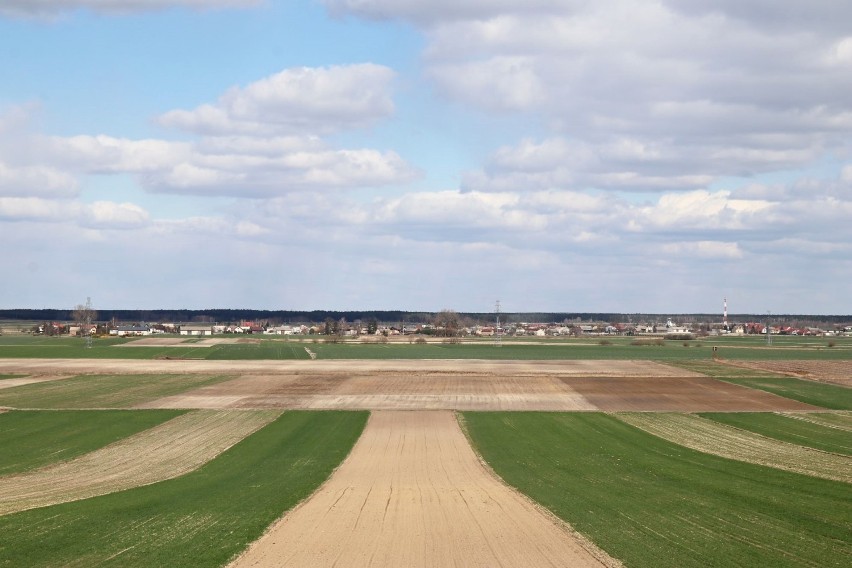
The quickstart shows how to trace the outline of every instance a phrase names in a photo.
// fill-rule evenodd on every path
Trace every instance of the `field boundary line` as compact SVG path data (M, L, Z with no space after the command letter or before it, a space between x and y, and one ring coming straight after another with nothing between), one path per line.
M259 410L250 411L240 410L206 411L201 410L187 413L154 427L79 457L32 471L0 477L0 515L93 497L171 479L195 470L278 417L282 411Z
M671 442L698 451L730 459L836 481L852 483L852 458L846 456L778 440L688 413L612 413L612 415L627 424Z
M463 412L459 411L453 411L462 432L480 464L492 478L532 506L532 507L559 527L571 538L575 540L579 545L607 568L624 568L624 564L619 560L611 556L604 550L596 545L591 539L579 532L569 523L558 516L550 510L504 480L486 461L474 443L467 426Z

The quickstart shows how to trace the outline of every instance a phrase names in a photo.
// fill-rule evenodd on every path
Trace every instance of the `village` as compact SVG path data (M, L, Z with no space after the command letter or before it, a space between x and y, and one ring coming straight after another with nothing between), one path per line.
M678 339L726 335L733 336L749 336L769 334L775 336L806 336L821 337L852 336L852 325L839 324L817 327L799 327L788 325L769 325L758 322L676 323L670 317L664 322L660 321L635 323L629 322L529 322L507 323L498 326L494 324L474 324L448 328L439 324L428 322L402 322L395 324L383 324L375 321L363 322L348 322L344 319L319 323L274 324L249 321L228 324L187 322L129 323L107 322L93 323L88 326L66 322L44 322L22 331L36 335L103 336L125 337L170 334L185 336L211 336L228 334L290 336L331 336L348 338L364 336L422 336L488 338L496 336L552 338L565 337L628 336L654 336Z

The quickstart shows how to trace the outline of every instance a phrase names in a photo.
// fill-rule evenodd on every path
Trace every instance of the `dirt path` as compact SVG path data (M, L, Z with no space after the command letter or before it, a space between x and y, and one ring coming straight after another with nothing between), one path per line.
M780 441L690 414L652 413L626 413L614 415L627 423L659 437L695 450L737 460L786 470L822 478L852 483L852 458Z
M598 550L600 561L571 532L493 477L477 459L451 411L382 411L373 413L365 431L346 461L317 493L277 523L232 566L278 567L283 566L313 567L338 565L386 567L451 566L601 566L609 558Z
M248 435L275 419L280 413L276 411L197 411L180 416L165 423L93 452L72 460L30 472L0 478L0 515L38 507L82 499L144 485L179 476L197 468Z
M5 379L0 382L0 389L5 389L30 384L52 381L64 379L71 377L73 375L38 375L34 376L30 376L11 379Z

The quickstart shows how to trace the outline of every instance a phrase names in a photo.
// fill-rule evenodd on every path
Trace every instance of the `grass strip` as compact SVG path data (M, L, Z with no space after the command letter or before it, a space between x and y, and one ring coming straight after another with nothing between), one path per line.
M848 484L800 475L705 454L657 438L607 415L596 413L488 413L464 413L467 428L477 450L504 480L536 500L628 566L669 567L748 566L848 566L852 553L852 509Z
M126 566L141 567L184 566L204 567L221 566L260 536L269 524L317 488L350 451L366 423L367 412L288 412L266 427L251 435L196 471L176 479L100 497L0 517L0 565L19 566Z
M141 375L82 375L62 380L30 384L7 389L0 390L0 406L36 409L110 408L127 408L163 397L179 394L188 390L218 383L234 377L220 374L216 376L196 374L179 375L169 374L143 374Z
M26 471L73 458L100 448L171 419L185 412L181 410L134 410L76 411L12 411L0 414L0 447L4 449L0 454L0 476Z
M0 381L8 379L22 378L27 376L28 375L20 374L0 374Z
M852 435L849 431L817 424L807 420L807 414L801 414L801 419L791 414L785 414L765 413L700 413L699 416L724 424L759 434L763 436L790 443L830 452L852 456Z
M772 393L784 397L827 409L840 410L852 410L852 388L791 377L760 378L732 377L716 377L722 380L731 383Z

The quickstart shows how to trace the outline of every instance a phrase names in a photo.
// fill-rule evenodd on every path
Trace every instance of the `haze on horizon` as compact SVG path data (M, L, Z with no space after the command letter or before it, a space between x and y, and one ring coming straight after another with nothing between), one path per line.
M5 67L0 102L0 255L0 308L70 308L91 296L95 307L138 308L371 309L491 311L497 298L507 312L719 313L724 296L732 313L852 314L852 156L852 4L826 0L655 0L471 0L7 0L0 8L0 46Z

